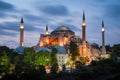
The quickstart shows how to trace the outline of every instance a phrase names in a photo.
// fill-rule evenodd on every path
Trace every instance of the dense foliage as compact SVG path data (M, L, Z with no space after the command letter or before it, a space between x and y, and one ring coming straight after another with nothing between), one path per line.
M9 48L5 46L1 46L0 49L0 76L3 75L5 75L14 73L18 75L20 75L24 73L25 74L36 73L42 74L42 75L46 73L45 68L45 66L50 65L52 61L51 58L51 54L49 52L45 51L41 51L37 53L36 54L34 48L30 47L24 49L23 53L21 54L16 53L13 49L9 49ZM56 53L56 52L54 49L53 52L54 56ZM53 62L55 62L54 60Z
M75 42L71 41L70 44L70 53L72 57L72 59L74 62L79 54L77 44Z
M76 61L75 64L76 70L71 73L62 73L56 74L58 69L58 64L56 64L57 60L55 57L55 56L57 52L58 51L54 48L53 47L52 51L51 55L49 52L45 51L41 51L37 53L36 54L33 48L25 48L23 54L19 54L13 51L15 50L9 48L5 46L0 46L0 76L3 76L3 79L1 80L59 80L57 79L68 80L87 80L91 79L92 80L103 80L104 77L104 80L120 80L116 78L119 78L120 74L120 61L116 59L118 58L116 57L120 57L120 44L116 44L112 46L112 47L108 45L106 47L108 53L111 54L111 58L109 59L102 59L99 61L92 61L90 66L84 66L85 62L89 60L87 57L83 58L82 57L80 61ZM76 51L73 50L77 49L76 50L78 49L74 47L77 45L73 43L71 43L71 53L75 53L76 55L71 55L74 57L73 59L78 55ZM53 74L47 75L43 75L46 74L45 67L47 65L51 65L51 73ZM111 77L112 75L112 79Z

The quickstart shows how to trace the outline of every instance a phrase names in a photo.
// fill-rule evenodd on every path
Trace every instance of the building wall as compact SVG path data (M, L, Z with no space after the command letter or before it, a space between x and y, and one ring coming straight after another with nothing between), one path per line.
M64 46L69 44L70 42L71 35L72 36L75 34L68 33L64 33L60 32L62 33L56 34L58 33L50 35L42 34L40 35L39 44L40 47L52 45L50 46Z
M53 32L49 35L50 34L41 34L40 36L39 43L39 47L52 46L66 46L66 44L68 48L69 46L69 44L71 40L75 42L77 45L79 49L79 52L81 57L85 57L88 56L89 58L92 57L98 57L99 55L99 50L97 50L97 49L92 47L91 44L90 44L85 41L81 41L83 40L78 36L76 36L74 32L69 32L65 31L61 32L63 31L59 32ZM63 63L57 62L60 64L64 64L64 60ZM68 53L69 55L71 54L69 53ZM59 54L58 56L60 56Z
M58 65L60 66L64 65L69 61L69 57L67 53L57 53L56 56Z

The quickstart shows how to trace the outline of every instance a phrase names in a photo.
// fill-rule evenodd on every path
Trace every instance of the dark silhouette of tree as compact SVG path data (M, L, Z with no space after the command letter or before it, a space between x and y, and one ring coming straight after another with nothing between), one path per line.
M80 61L76 61L75 64L76 69L77 69L81 68L82 64Z
M15 51L14 53L14 50L9 48L9 47L4 46L0 46L0 56L1 56L5 55L3 54L5 51L6 55L7 56L8 56L10 60L10 63L13 64L15 63L14 58L14 57L18 55Z
M40 65L38 70L42 76L43 75L46 74L45 66L41 65Z
M78 48L75 42L71 41L70 44L70 53L72 57L72 60L75 61L77 56L79 56Z
M10 60L8 56L7 57L6 52L3 52L2 56L0 56L0 73L8 73L10 68Z
M54 66L51 67L51 73L56 74L58 70L58 64L56 63L52 65Z
M57 63L57 57L56 59L57 49L53 47L51 53L51 64L53 64Z
M107 52L112 52L111 47L110 45L106 45L105 47Z

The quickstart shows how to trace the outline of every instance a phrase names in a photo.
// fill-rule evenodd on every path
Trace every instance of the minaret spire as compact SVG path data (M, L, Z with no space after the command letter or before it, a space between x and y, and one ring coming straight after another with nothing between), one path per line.
M104 21L102 19L102 55L105 55L106 54L105 43L104 32L105 32L104 27Z
M24 23L23 18L21 18L20 25L20 46L22 46L23 48L24 44Z
M48 33L48 25L46 25L46 36Z
M85 20L85 12L83 10L83 20Z
M21 19L21 23L25 23L23 21L23 16Z

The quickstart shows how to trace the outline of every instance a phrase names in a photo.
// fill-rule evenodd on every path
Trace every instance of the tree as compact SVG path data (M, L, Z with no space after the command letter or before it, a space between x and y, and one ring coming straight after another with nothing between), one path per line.
M76 61L75 64L76 69L77 69L81 68L82 64L80 61Z
M54 66L51 67L51 73L56 74L58 70L58 64L56 63L52 65Z
M30 64L34 64L35 53L34 48L33 48L27 47L29 48L25 48L23 54L22 55L23 61Z
M82 64L83 65L84 65L91 60L89 58L87 55L86 57L82 57L80 60L80 61Z
M43 75L46 74L45 66L41 65L40 65L38 70L42 76Z
M20 75L24 73L25 74L30 74L35 72L36 71L36 67L32 64L27 63L21 60L22 61L18 60L20 61L16 64L15 69L15 73L18 75Z
M9 72L10 64L10 60L8 56L7 57L6 52L2 53L5 55L0 56L0 72L2 73L5 72L3 73L8 73Z
M51 53L51 64L53 64L57 63L57 57L56 59L57 49L53 47Z
M35 57L35 62L34 62L36 66L40 66L41 65L45 66L50 64L51 60L51 56L50 53L49 53L46 51L40 51L40 53L39 51Z
M33 48L29 47L27 48L25 48L23 54L16 56L15 56L14 60L16 60L15 67L15 71L18 75L22 73L29 73L35 70L34 61L35 56L35 52Z
M70 44L70 51L72 58L73 61L75 61L77 56L79 56L78 48L75 42L71 41Z
M18 55L15 51L14 53L14 50L9 48L5 46L0 46L0 56L1 56L5 55L2 53L6 52L6 56L8 56L10 61L10 63L14 64L16 61L14 61L14 57Z
M107 53L110 54L110 58L113 60L115 60L117 57L116 53L110 52Z

